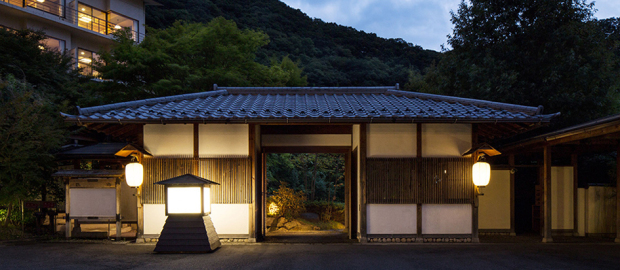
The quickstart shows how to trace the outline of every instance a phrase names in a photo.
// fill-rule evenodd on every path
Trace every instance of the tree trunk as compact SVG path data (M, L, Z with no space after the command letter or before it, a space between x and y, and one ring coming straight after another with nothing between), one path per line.
M13 206L11 201L10 203L9 201L7 210L6 214L6 218L4 222L4 227L7 227L9 223L10 217L12 213L12 208Z
M311 186L311 200L314 201L315 199L315 189L316 177L318 166L318 154L315 154L314 163L313 174Z

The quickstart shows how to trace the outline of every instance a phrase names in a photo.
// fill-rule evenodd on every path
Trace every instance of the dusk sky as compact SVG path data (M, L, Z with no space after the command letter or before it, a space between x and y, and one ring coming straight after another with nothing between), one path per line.
M450 19L450 10L456 11L461 0L320 0L280 0L293 8L298 9L313 18L319 18L326 22L333 22L367 32L371 32L385 38L402 38L407 42L421 46L426 49L431 49L439 51L442 44L447 45L447 35L451 34L452 26ZM599 0L594 2L597 10L595 17L599 18L620 17L620 3L616 0Z

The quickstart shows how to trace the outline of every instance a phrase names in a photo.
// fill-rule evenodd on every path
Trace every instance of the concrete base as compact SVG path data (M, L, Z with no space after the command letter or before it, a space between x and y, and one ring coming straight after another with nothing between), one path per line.
M192 215L169 215L154 250L157 253L196 253L213 252L222 245L213 225L210 216Z
M551 238L543 238L542 241L542 243L552 243L553 241L553 239Z
M480 243L480 242L479 238L475 237L477 238L472 238L472 243Z

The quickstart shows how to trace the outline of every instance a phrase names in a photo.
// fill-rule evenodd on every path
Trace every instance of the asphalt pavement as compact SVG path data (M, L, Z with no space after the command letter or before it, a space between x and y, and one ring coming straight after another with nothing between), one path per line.
M63 242L54 242L0 243L0 269L252 269L620 269L620 244L610 243L522 243L432 244L428 243L420 244L287 244L255 243L240 245L224 245L213 253L201 254L152 254L154 244L135 244L123 242L119 243L108 241L77 241Z

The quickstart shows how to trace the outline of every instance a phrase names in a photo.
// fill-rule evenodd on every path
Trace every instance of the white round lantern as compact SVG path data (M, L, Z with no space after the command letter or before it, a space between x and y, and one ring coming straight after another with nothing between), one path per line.
M141 185L143 181L143 168L142 164L138 163L130 163L126 165L125 169L125 173L126 179L128 186L133 187L137 187Z
M474 164L472 169L473 173L473 179L474 185L478 186L483 187L489 184L490 178L490 166L488 163L479 161Z

